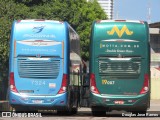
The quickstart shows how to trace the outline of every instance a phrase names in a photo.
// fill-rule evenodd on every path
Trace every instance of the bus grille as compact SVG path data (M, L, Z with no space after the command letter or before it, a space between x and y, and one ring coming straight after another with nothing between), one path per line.
M26 58L19 58L18 61L18 72L20 77L22 78L26 78L43 79L56 79L58 76L60 68L60 60L56 59L46 60L30 60Z
M98 62L99 70L99 76L104 77L106 77L112 79L135 79L139 77L141 69L141 61L123 62L125 61L121 62L112 62L99 60Z

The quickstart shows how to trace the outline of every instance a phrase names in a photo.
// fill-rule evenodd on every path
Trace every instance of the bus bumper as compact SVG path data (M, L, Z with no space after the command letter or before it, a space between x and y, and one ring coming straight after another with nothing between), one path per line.
M129 110L138 111L136 110L140 111L147 110L150 106L150 97L149 93L140 95L132 96L125 96L119 95L115 96L109 95L101 96L103 95L92 94L91 92L90 101L90 107L103 107L107 109L108 110L122 110L131 111Z
M53 108L51 109L55 108L59 108L63 107L61 108L67 107L67 93L60 94L53 96L34 96L26 95L22 95L18 93L10 92L9 95L9 102L12 107L19 106L35 107L40 107Z

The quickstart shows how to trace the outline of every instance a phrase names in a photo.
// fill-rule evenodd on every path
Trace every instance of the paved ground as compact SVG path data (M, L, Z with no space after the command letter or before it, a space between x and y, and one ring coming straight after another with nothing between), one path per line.
M0 120L14 120L12 119L21 120L29 120L54 120L52 119L59 120L77 120L85 120L83 119L90 120L121 120L126 120L130 119L135 120L160 120L160 100L151 100L151 107L144 116L144 114L140 114L135 116L135 114L134 113L130 113L123 111L114 111L107 113L106 112L106 116L98 117L96 117L92 116L90 108L80 108L78 112L78 114L71 116L58 116L53 110L51 113L43 115L44 114L38 113L37 116L39 117L35 117L36 115L34 117L32 116L25 118L27 117L11 117L13 118L7 117L1 117Z

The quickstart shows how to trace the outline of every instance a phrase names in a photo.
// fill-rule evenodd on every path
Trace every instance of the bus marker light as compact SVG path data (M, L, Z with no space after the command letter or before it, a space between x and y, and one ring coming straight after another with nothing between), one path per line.
M17 20L17 23L20 23L21 21L22 20Z
M96 23L101 23L101 20L97 20Z
M141 24L144 24L144 21L140 21Z

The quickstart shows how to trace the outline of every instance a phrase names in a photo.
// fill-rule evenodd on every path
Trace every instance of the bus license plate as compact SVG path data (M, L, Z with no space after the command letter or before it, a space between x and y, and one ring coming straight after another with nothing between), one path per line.
M122 100L117 100L113 102L116 104L124 104L124 101Z
M39 104L43 103L43 100L32 100L33 103Z

